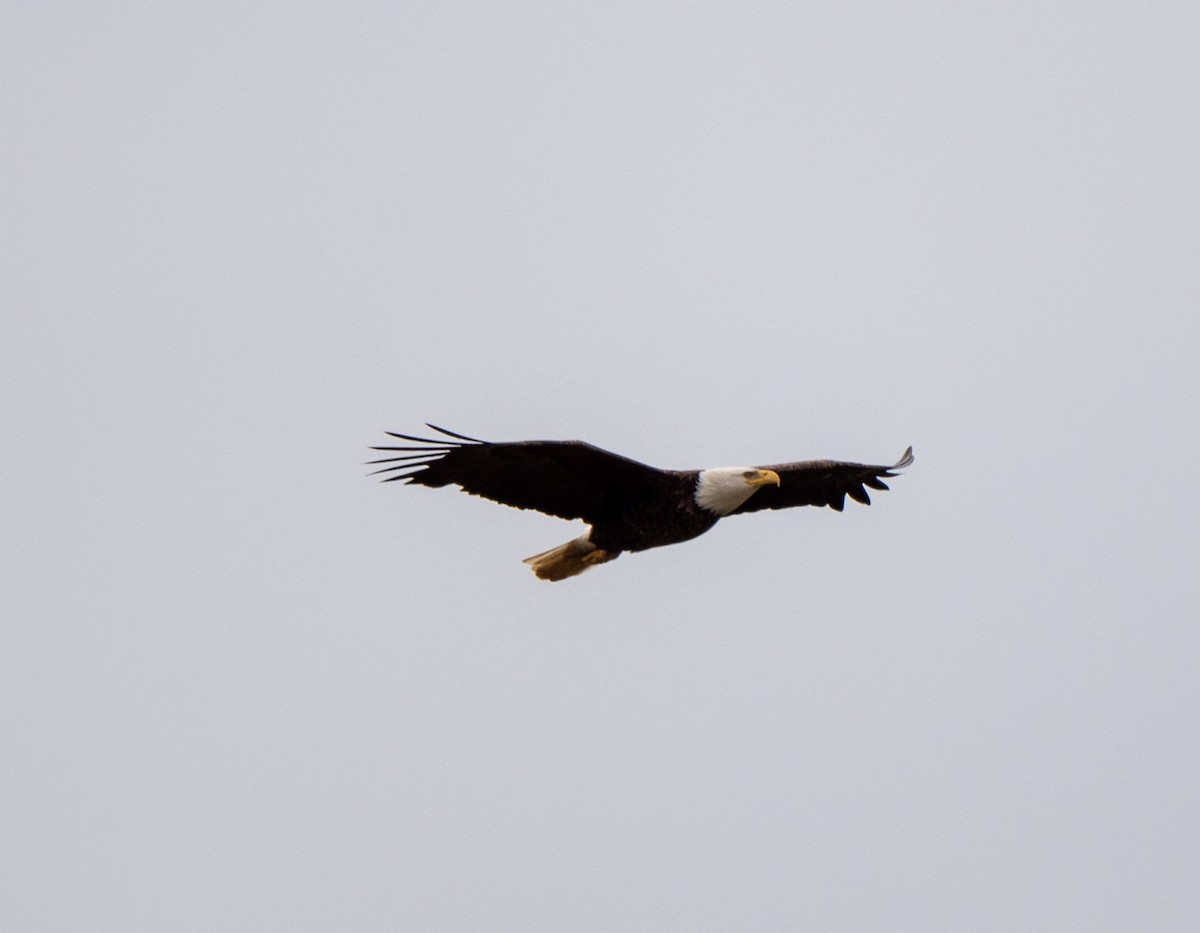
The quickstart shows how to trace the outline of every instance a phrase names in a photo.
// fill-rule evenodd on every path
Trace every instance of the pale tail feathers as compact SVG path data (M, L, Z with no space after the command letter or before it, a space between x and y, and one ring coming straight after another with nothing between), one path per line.
M619 556L620 551L609 551L599 548L584 535L552 549L527 558L523 562L529 564L537 577L545 580L556 581L577 575L594 566L614 559Z

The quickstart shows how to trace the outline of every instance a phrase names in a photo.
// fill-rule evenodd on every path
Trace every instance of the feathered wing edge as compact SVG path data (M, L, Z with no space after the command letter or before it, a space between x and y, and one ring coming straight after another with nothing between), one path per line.
M872 504L864 486L883 491L889 490L889 486L883 482L883 478L891 478L897 475L895 471L912 465L915 460L911 444L896 463L887 467L857 464L843 464L851 469L844 481L844 493L855 501L865 505ZM844 500L830 503L830 506L839 512L844 508Z
M897 476L895 471L911 466L914 461L913 450L910 445L896 463L889 466L825 460L775 464L765 468L777 472L782 479L779 487L768 486L759 490L732 514L740 514L767 509L778 509L806 506L829 507L839 512L844 509L846 496L864 505L870 505L871 501L865 487L887 491L889 487L882 479Z
M881 480L885 478L892 478L898 475L895 471L911 466L914 461L913 448L909 445L898 462L886 468L868 466L860 468L868 472L864 475L855 475L854 479L860 480L862 485L857 487L852 483L847 484L846 494L856 501L866 505L870 505L870 498L863 486L878 490L889 490L889 486Z
M401 440L411 441L424 446L379 446L369 448L381 452L401 452L401 456L391 457L370 461L368 465L396 463L394 466L386 466L368 475L375 475L388 472L396 472L393 476L386 477L383 482L408 480L455 449L470 446L485 445L489 442L457 433L426 422L426 427L456 440L447 442L440 439L419 437L389 431L384 433Z
M414 444L375 448L393 455L374 462L384 465L378 472L391 474L384 482L397 480L438 488L455 484L468 494L477 495L511 507L531 509L566 519L583 519L593 524L603 513L606 503L614 496L625 497L652 494L662 483L666 472L578 440L532 440L492 443L429 425L432 429L445 434L447 439L388 433L392 436Z
M399 452L400 456L384 458L369 462L373 464L392 464L370 474L394 472L393 476L387 477L384 481L406 480L410 482L422 482L417 476L457 450L493 446L488 442L461 434L427 423L427 427L455 440L449 441L388 432L389 436L412 442L423 446L387 446L370 448L385 452ZM599 564L615 559L621 552L604 550L589 540L589 533L564 544L524 559L536 576L543 580L556 581L577 575ZM595 448L595 455L629 464L638 469L653 470L626 459ZM580 446L578 442L549 442L556 448Z

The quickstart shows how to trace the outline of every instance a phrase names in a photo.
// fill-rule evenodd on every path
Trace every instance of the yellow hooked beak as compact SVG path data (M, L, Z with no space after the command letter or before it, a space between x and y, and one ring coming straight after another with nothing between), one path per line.
M747 484L754 487L766 485L771 485L780 486L780 477L776 472L768 469L757 470L757 475L746 479Z

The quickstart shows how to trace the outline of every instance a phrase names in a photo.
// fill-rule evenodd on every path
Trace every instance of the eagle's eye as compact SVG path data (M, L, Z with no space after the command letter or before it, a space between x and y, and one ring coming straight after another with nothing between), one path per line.
M747 470L742 474L744 479L751 479L757 476L757 471L753 470Z

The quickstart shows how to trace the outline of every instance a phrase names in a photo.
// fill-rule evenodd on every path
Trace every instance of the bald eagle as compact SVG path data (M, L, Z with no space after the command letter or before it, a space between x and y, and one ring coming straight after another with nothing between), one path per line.
M682 542L700 536L727 515L808 505L843 510L845 497L870 505L867 489L888 490L882 479L914 463L911 446L893 466L820 460L751 467L726 467L686 471L658 469L578 440L560 441L536 440L496 443L484 441L426 424L444 438L429 438L386 432L390 436L419 446L379 446L370 449L399 455L368 462L387 465L374 473L393 473L383 481L401 480L430 487L458 485L463 491L521 509L532 509L564 519L582 519L591 526L587 533L560 546L525 559L539 579L560 581L629 552Z

